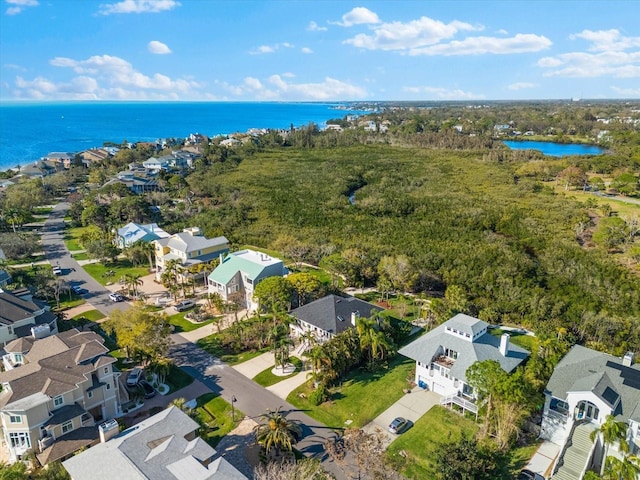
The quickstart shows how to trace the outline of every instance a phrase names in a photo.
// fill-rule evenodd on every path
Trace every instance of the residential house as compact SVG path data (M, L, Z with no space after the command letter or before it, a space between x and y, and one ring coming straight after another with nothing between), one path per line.
M178 408L172 406L119 433L117 423L101 425L101 436L102 442L63 462L63 466L69 473L73 480L110 480L114 479L139 480L246 480L246 477L197 435L198 424Z
M8 448L10 461L17 461L30 450L34 450L39 461L44 465L50 462L66 458L77 450L94 442L99 434L95 424L115 417L121 413L121 390L118 384L119 372L112 367L116 360L110 356L101 336L93 332L83 332L73 329L40 339L29 337L20 338L6 344L3 362L7 370L0 374L0 419L5 444Z
M147 243L163 238L167 238L171 236L155 223L141 225L133 222L131 222L123 227L118 229L116 233L116 245L122 249L127 248L140 241Z
M137 194L158 190L159 188L157 180L144 174L130 170L119 172L115 177L104 184L103 187L117 183L122 183L134 193Z
M156 263L156 278L159 282L170 261L176 261L182 268L187 268L197 264L210 261L229 251L229 243L226 237L222 236L209 239L205 237L199 227L191 227L168 237L154 240ZM183 278L189 277L194 278L202 276L204 274L193 275L182 273Z
M295 318L295 322L290 325L292 335L297 337L308 331L312 331L319 343L323 343L339 333L355 327L357 318L369 318L381 312L382 308L354 297L343 297L335 295L329 295L292 310L289 314Z
M89 166L93 163L99 163L104 161L111 157L113 154L109 152L106 148L92 148L79 153L82 159L85 166Z
M400 353L416 361L415 382L421 388L430 390L444 396L442 403L456 403L477 414L477 408L473 403L475 396L472 388L467 383L466 370L477 361L496 360L504 371L511 372L528 357L529 351L510 343L510 338L508 334L497 337L491 334L486 322L464 314L458 314L442 324L399 350Z
M152 157L142 163L143 167L151 174L158 174L161 170L167 171L171 168L174 158L172 155L164 155L158 158Z
M69 169L74 161L75 154L71 152L50 152L45 156L40 159L51 162L60 166L65 169Z
M588 438L591 431L602 425L608 415L613 415L617 421L627 422L628 426L626 438L633 454L640 452L640 365L634 363L634 354L630 352L621 358L581 346L575 345L556 366L545 389L545 401L540 436L560 446L574 446L584 442L584 447L581 452L571 448L562 450L562 454L577 457L575 463L584 469L601 464L603 449L600 443L593 444ZM560 460L553 471L565 470L570 462ZM612 445L609 450L609 456L618 454L618 445ZM587 441L582 440L578 437L584 437Z
M256 310L258 305L253 298L254 289L259 282L266 278L274 276L285 276L287 271L282 260L270 256L264 253L246 249L227 255L208 277L208 288L210 293L218 293L227 302L237 302L240 306L249 310Z
M50 310L49 306L43 302L37 300L33 300L29 291L25 289L20 294L16 294L0 289L0 346L4 345L18 338L30 335L45 336L52 334L58 333L57 318Z

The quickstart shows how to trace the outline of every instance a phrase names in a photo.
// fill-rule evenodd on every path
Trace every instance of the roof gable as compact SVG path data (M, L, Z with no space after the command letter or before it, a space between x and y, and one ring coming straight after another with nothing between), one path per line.
M329 295L290 311L291 315L326 332L333 334L339 333L353 327L352 321L352 315L363 318L368 318L384 309L354 297L342 297L335 295Z

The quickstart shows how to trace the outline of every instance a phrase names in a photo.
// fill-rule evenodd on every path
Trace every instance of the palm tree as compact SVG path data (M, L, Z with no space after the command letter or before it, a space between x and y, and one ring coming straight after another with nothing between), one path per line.
M356 329L359 339L361 348L363 352L368 352L370 366L378 359L383 360L387 354L392 350L392 344L387 338L384 332L380 331L377 322L375 318L365 318L359 317L356 321Z
M637 480L640 475L640 458L632 455L625 455L622 460L612 456L606 458L604 474L604 478L607 480Z
M280 412L280 407L274 411L269 410L261 416L262 423L258 424L254 429L256 440L261 446L263 446L268 454L273 446L276 451L276 457L281 449L292 450L292 445L296 443L302 432L301 424L294 420L287 420L285 416Z
M136 243L137 247L139 251L146 255L149 263L150 271L154 269L154 263L155 247L153 243L140 241Z
M604 421L600 427L591 432L590 437L593 443L598 436L601 436L605 448L604 452L603 459L607 459L608 455L609 446L619 440L620 449L625 452L629 451L629 446L625 440L628 428L627 422L617 421L613 415L607 415ZM607 462L603 460L601 468L601 476L603 473Z

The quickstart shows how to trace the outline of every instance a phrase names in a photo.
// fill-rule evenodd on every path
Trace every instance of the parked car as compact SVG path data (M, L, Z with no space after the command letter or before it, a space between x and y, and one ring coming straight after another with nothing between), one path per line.
M517 480L545 480L545 477L543 475L539 474L527 469L523 469L518 475Z
M395 434L399 434L406 430L409 426L409 421L402 417L396 417L391 423L389 426L389 430L390 432Z
M117 293L112 293L109 295L109 299L114 302L122 302L124 299L125 298L121 295Z
M54 266L52 270L54 275L59 276L63 274L63 273L62 269L58 266Z
M190 300L186 300L179 303L175 306L176 311L181 312L189 309L194 307L196 303Z
M146 380L141 380L138 385L139 387L142 391L144 395L144 398L151 398L155 396L156 395L156 391L155 390Z
M128 386L134 386L139 384L142 378L143 370L139 367L134 367L130 372L127 378L126 382Z
M73 285L72 287L71 285L71 289L75 294L79 295L82 295L88 293L88 290L85 289L77 285Z

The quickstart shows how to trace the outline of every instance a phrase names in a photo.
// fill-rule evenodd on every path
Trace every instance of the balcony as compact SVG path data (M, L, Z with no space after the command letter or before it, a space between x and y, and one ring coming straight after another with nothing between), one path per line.
M451 368L455 363L455 360L452 359L443 355L440 355L433 360L433 363L447 368Z

